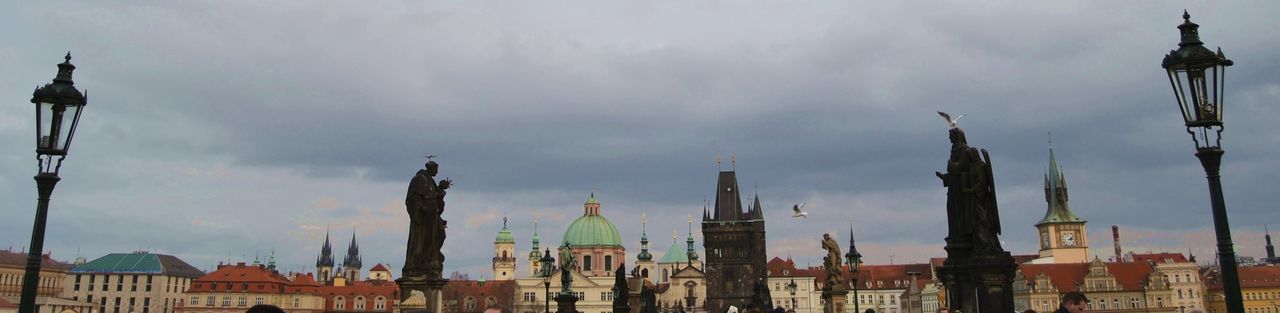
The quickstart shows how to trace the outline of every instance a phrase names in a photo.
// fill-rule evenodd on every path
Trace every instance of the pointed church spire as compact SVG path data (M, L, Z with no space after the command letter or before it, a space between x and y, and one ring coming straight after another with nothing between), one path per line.
M687 249L686 253L689 261L689 265L691 265L698 259L698 255L694 248L694 239L692 235L692 217L689 213L688 220L688 235L686 239Z
M714 210L712 216L713 220L722 221L736 221L741 220L743 215L742 206L738 185L735 172L731 171L720 171L718 177L716 196Z
M271 250L270 254L268 259L267 268L271 270L275 270L276 268L276 263L274 255L274 250Z
M351 241L348 248L346 256L344 256L343 267L349 269L358 269L362 268L362 260L360 256L355 232L353 231Z
M648 245L649 241L647 237L647 213L642 213L642 229L641 248L641 252L637 256L638 261L652 261L652 256L649 251L649 247Z
M327 229L326 231L325 240L322 246L321 252L317 259L316 267L331 267L334 265L334 261L332 257L332 250L330 240L330 235Z
M1045 199L1048 204L1048 208L1045 215L1037 225L1049 223L1072 222L1082 222L1083 220L1076 216L1070 209L1068 202L1068 192L1066 182L1061 168L1057 162L1056 157L1050 140L1049 151L1049 167L1045 176Z

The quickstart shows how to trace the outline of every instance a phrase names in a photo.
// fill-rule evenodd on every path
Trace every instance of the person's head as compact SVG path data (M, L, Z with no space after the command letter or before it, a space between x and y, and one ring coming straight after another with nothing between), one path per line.
M258 304L260 305L255 305L249 308L245 313L285 313L285 311L278 307L273 305L263 304Z
M1078 291L1071 291L1062 295L1061 300L1061 306L1066 309L1071 313L1082 313L1086 310L1088 299L1084 294Z
M497 306L491 306L486 308L483 312L484 313L513 313L511 310L505 307Z
M432 175L434 175L438 173L438 165L439 164L434 161L428 161L425 166L426 170Z

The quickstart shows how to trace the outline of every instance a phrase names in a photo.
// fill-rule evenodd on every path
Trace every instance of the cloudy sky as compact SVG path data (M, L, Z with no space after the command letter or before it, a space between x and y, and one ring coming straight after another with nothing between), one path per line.
M1045 212L1042 181L1048 162L1048 133L1070 187L1071 207L1088 222L1092 253L1110 257L1110 225L1120 225L1126 250L1191 252L1211 262L1215 244L1204 174L1184 133L1160 60L1177 42L1182 9L1190 10L1207 46L1220 46L1236 62L1228 77L1223 185L1237 252L1261 257L1263 227L1280 219L1275 208L1280 87L1280 35L1271 31L1280 2L1077 2L595 1L518 2L502 1L178 1L44 1L11 6L0 13L0 101L0 203L0 245L16 250L28 245L35 204L32 89L51 80L64 53L72 50L76 85L91 96L51 205L45 249L61 260L140 250L172 254L202 268L274 252L285 270L310 271L327 229L340 253L355 231L366 264L402 265L408 223L403 204L405 186L428 154L438 154L442 174L458 183L448 197L447 270L489 276L490 242L507 216L521 252L527 251L536 219L544 245L556 245L592 189L626 241L629 255L638 252L643 212L656 255L667 249L673 229L684 239L687 215L697 216L714 189L718 155L725 171L735 167L746 197L758 192L766 214L770 254L817 266L821 232L838 232L843 243L851 226L869 263L918 262L943 254L945 190L932 172L943 170L949 144L938 110L960 114L971 143L993 154L1006 247L1018 254L1036 253L1035 223ZM811 219L791 219L787 207L807 201Z

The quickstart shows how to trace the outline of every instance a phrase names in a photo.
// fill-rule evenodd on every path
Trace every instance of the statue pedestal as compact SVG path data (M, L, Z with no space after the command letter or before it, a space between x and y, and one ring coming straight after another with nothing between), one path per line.
M442 289L447 283L448 279L420 280L402 278L395 280L400 289L400 297L401 301L398 311L402 313L440 313L443 311L442 294ZM415 291L420 292L415 294Z
M823 290L821 296L825 303L823 313L845 313L845 304L847 300L846 296L850 290L842 284L831 288L827 288Z
M1014 260L1007 251L997 255L983 255L970 257L966 260L953 262L950 258L938 269L939 277L945 286L948 300L947 306L951 312L961 311L967 313L1014 312L1012 284L1012 280L1017 267Z
M575 296L571 294L563 293L559 293L554 299L557 303L557 313L577 313L576 307L576 303L579 299Z

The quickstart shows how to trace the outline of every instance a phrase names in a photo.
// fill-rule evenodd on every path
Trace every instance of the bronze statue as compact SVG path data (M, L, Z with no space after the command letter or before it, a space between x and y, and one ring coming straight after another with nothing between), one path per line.
M997 236L1001 233L998 210L996 204L994 182L989 155L985 149L981 150L968 146L963 130L957 127L952 127L949 132L952 147L950 157L947 164L947 173L935 172L943 182L944 186L948 188L947 211L949 231L947 236L955 240L968 241L972 243L973 251L977 254L995 253L1003 251Z
M560 259L561 279L562 286L561 293L563 294L567 294L571 293L572 278L571 271L575 265L575 261L568 242L562 244L560 251Z
M828 234L824 234L821 246L828 253L824 258L824 268L827 274L827 279L825 285L830 289L834 289L843 284L845 280L843 276L841 253L839 244Z
M440 252L444 241L447 222L442 217L445 205L444 197L448 188L453 184L448 177L437 184L434 177L438 174L438 163L429 160L423 169L419 170L411 180L407 193L405 203L410 219L410 225L405 264L402 269L402 274L405 278L421 280L432 279L440 279L443 268L444 255Z

